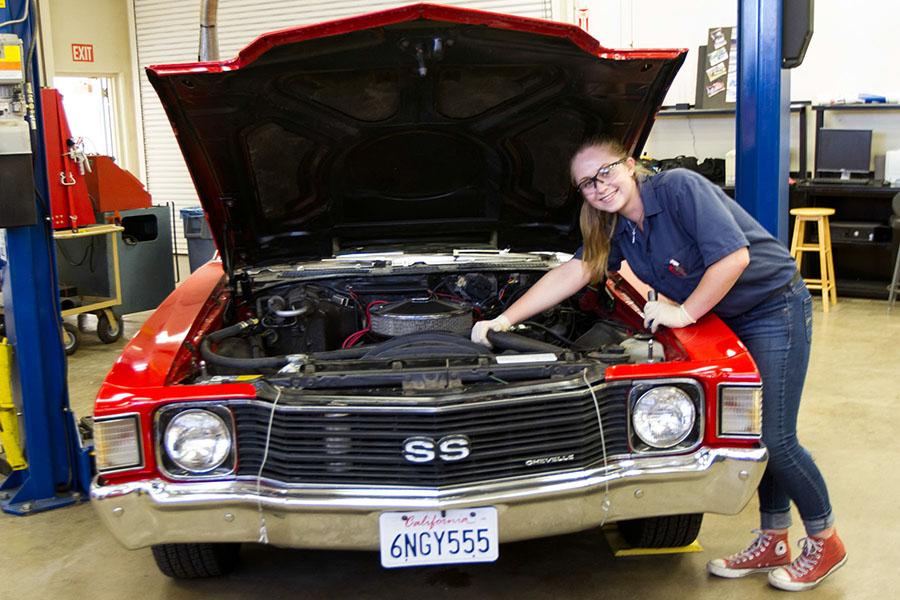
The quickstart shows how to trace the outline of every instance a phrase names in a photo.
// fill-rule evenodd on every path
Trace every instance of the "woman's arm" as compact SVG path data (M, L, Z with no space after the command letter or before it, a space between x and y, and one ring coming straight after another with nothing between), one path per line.
M644 326L655 332L659 325L675 328L685 327L695 322L709 311L728 293L749 263L749 250L745 247L732 252L711 265L705 271L698 285L688 298L681 305L658 301L648 301L644 308Z
M524 295L510 306L503 314L511 325L519 323L547 309L557 305L587 285L590 281L590 275L583 266L583 262L578 259L572 259L549 271L536 282Z
M682 305L689 316L696 321L716 306L719 302L729 291L749 264L750 257L748 248L744 247L731 253L709 266L695 289Z

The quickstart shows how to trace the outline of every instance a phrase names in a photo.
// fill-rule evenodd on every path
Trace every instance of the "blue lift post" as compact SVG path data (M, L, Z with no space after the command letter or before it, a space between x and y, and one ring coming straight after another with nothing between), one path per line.
M49 215L49 191L42 133L37 53L36 48L25 65L34 89L36 124L32 138L36 196L31 200L37 203L37 225L6 229L8 262L3 285L4 310L7 333L14 350L18 370L27 468L10 475L0 488L0 505L5 513L24 515L72 504L86 498L91 472L89 453L81 445L77 425L69 404L66 376L66 360L61 340L61 325L55 251ZM35 31L36 7L32 2L28 19L22 23L4 27L0 33L13 33L23 40L26 61ZM28 0L8 0L0 8L0 23L18 19L24 14Z
M790 71L782 69L782 0L738 0L738 94L736 116L736 200L774 236L787 246L788 236L789 118L790 96Z

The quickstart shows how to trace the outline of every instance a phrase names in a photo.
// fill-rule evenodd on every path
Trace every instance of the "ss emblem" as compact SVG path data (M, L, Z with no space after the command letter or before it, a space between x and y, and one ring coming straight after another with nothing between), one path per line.
M432 438L421 436L407 438L403 443L403 457L408 461L415 463L425 463L434 461L436 457L443 461L449 462L462 460L470 455L470 441L465 435L448 435L436 441Z

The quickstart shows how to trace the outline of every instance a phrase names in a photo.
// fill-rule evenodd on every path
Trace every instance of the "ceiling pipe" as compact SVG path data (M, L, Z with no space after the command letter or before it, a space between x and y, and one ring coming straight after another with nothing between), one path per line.
M219 60L219 53L217 33L216 29L218 0L202 0L201 6L200 23L200 28L199 51L198 57L199 61L215 61Z

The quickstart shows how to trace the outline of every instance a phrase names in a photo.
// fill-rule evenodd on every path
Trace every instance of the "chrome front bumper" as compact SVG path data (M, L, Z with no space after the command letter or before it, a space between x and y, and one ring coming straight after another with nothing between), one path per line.
M132 549L160 543L217 542L259 542L263 515L269 543L286 547L328 549L379 549L379 514L386 511L438 510L485 506L497 507L501 543L580 531L618 520L675 514L704 513L736 514L746 505L757 486L767 463L766 449L701 449L689 455L618 460L599 468L442 489L403 488L285 487L263 480L258 486L256 480L174 483L158 479L104 486L95 480L91 489L91 501L104 523L123 545Z

